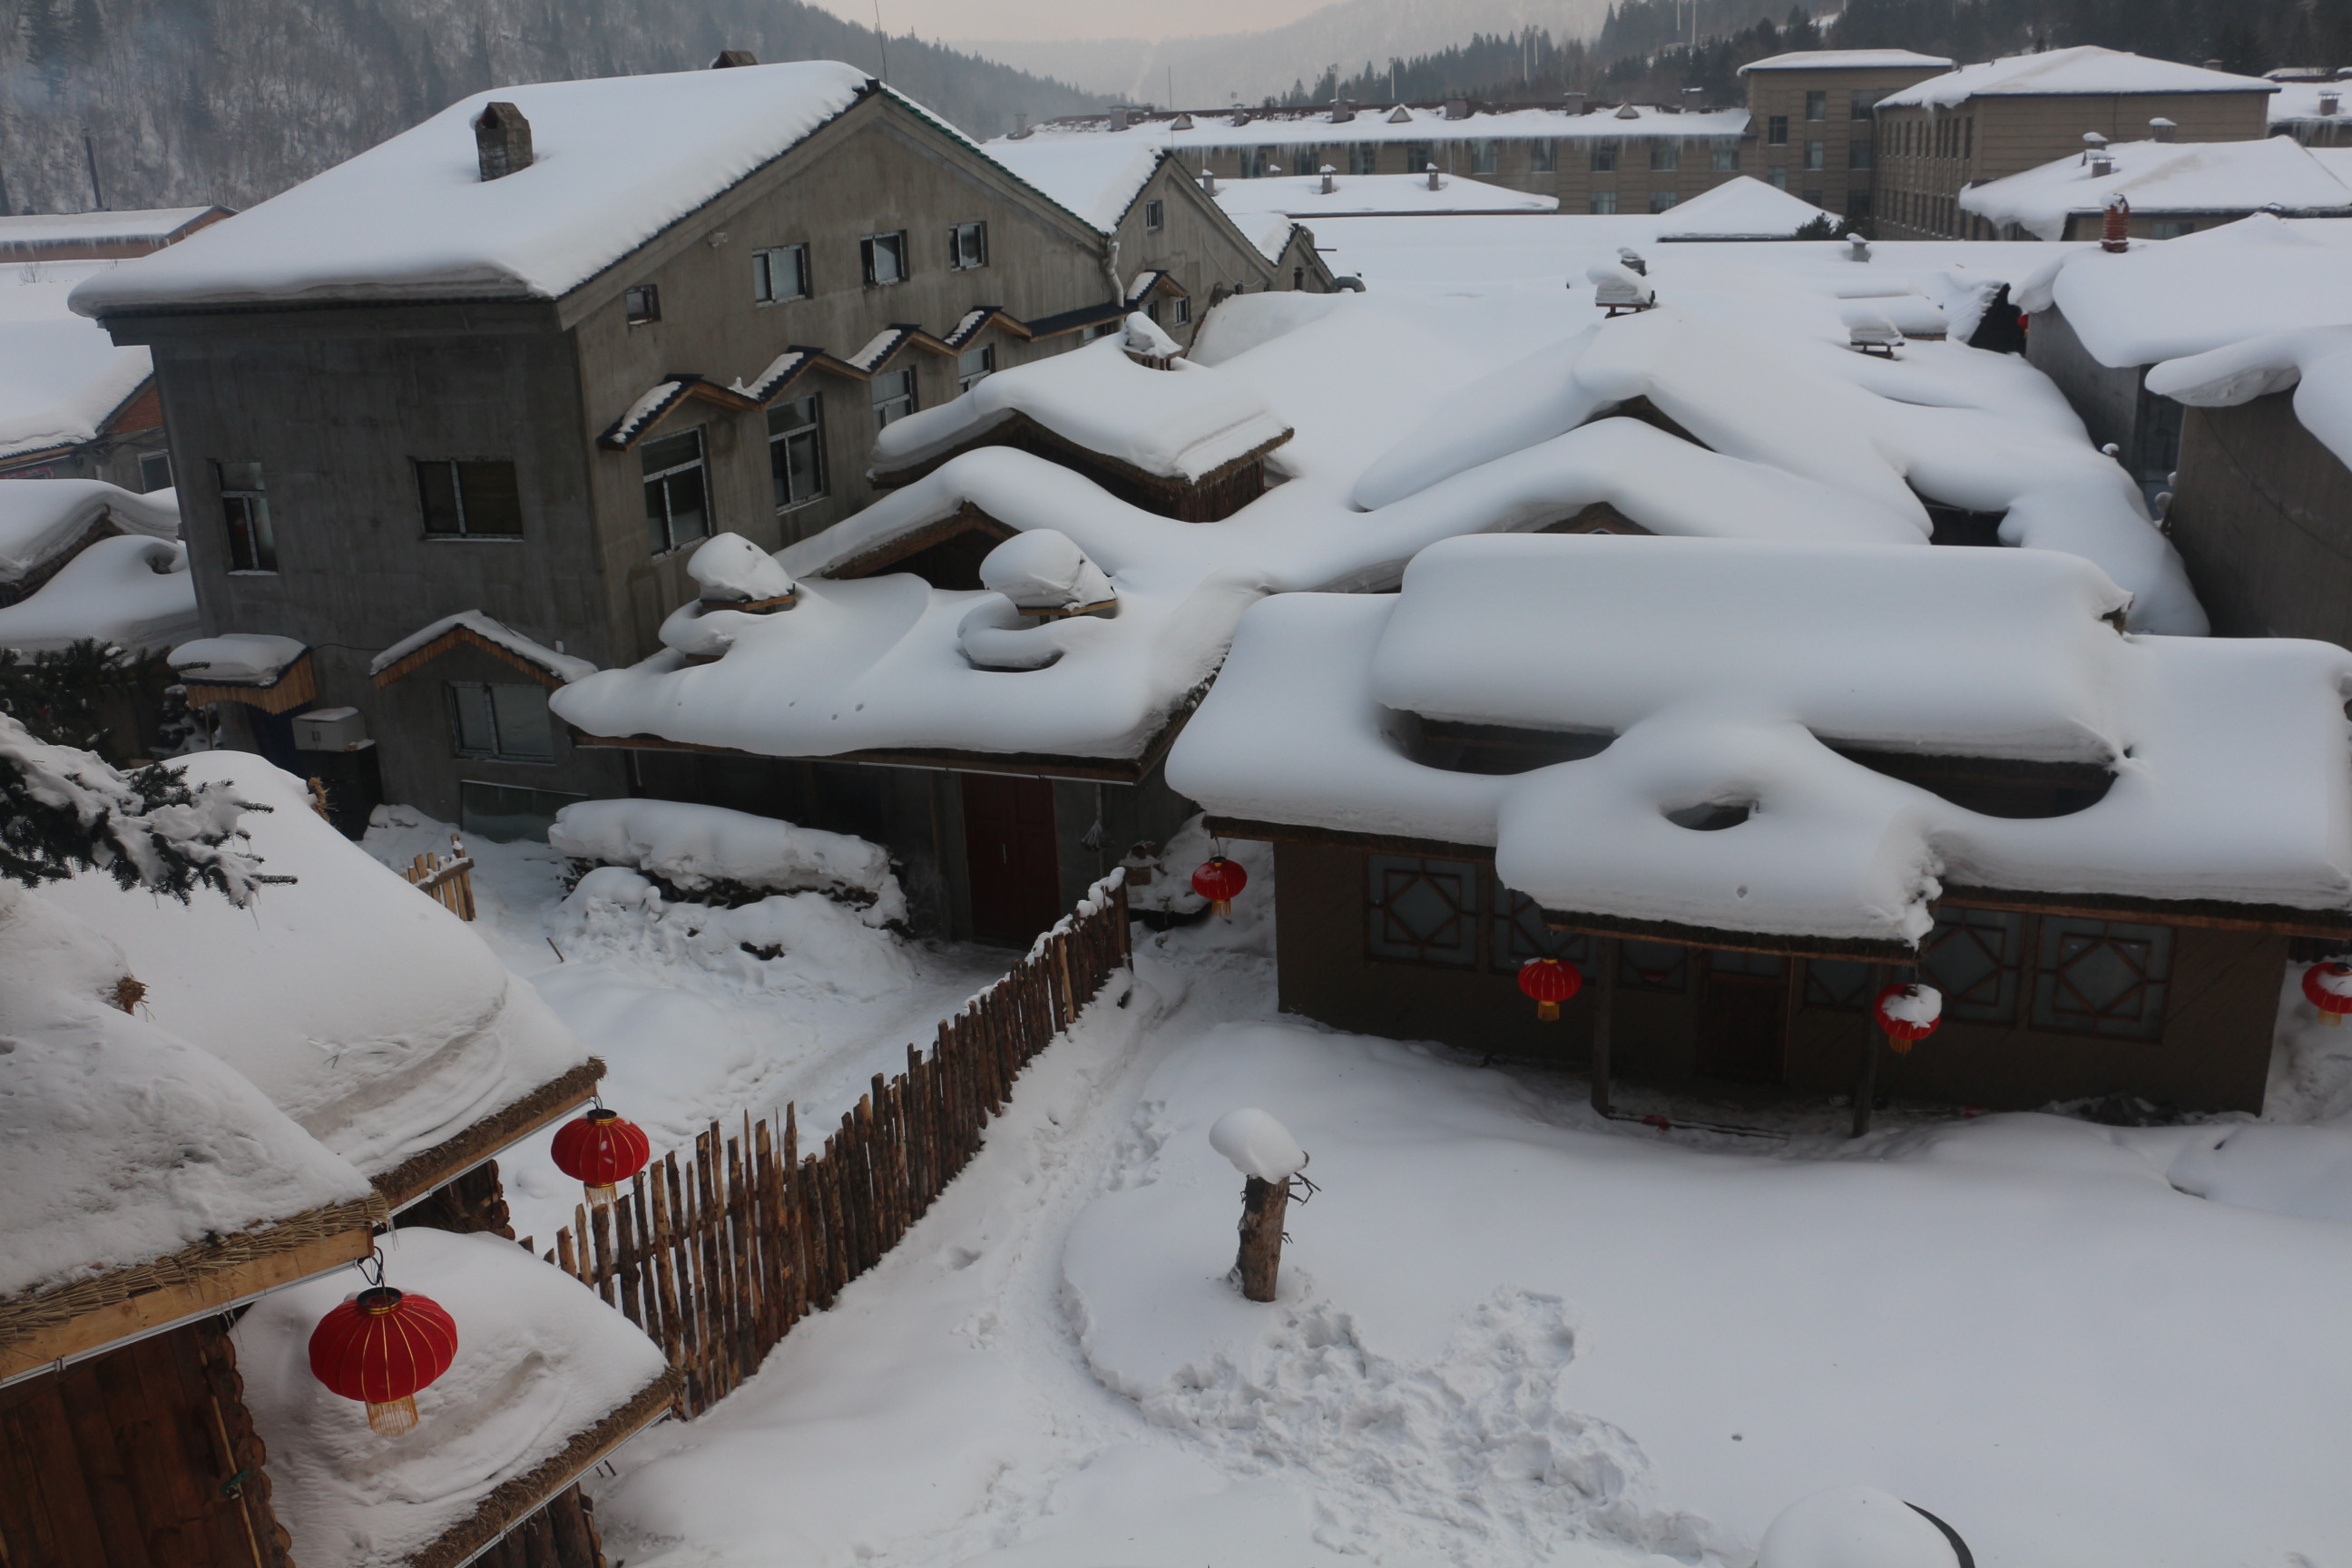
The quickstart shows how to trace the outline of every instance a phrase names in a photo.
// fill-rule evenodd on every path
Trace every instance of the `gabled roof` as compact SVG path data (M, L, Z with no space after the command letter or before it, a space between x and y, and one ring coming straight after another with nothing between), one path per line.
M2123 195L2135 213L2246 213L2269 206L2303 216L2352 216L2352 190L2306 149L2283 135L2256 140L2207 142L2138 142L2109 146L2104 152L2111 172L2100 175L2087 158L2073 155L1960 191L1958 205L1996 225L2017 224L2046 241L2063 237L2071 215L2100 213L2110 195Z
M1880 108L1953 108L1973 97L2242 92L2272 93L2277 87L2266 80L2087 45L1963 66L1883 98Z
M1679 203L1659 217L1656 237L1661 240L1777 239L1790 237L1811 224L1833 216L1794 195L1747 175L1738 175L1686 202Z
M1164 143L1138 138L1033 135L1021 138L1000 138L982 144L982 150L1028 184L1079 216L1100 233L1115 231L1138 195L1150 181L1166 154Z
M75 315L68 306L68 295L84 279L106 276L119 263L83 261L0 262L0 459L67 449L99 438L116 416L152 382L152 359L148 348L116 345L101 326Z

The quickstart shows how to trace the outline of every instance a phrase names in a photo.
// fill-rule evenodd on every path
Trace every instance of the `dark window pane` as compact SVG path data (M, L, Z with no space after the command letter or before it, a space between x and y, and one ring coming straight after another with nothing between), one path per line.
M671 475L663 481L667 490L671 543L675 546L707 537L710 531L702 472L698 467Z
M1780 955L1734 950L1715 950L1708 954L1708 967L1712 973L1731 973L1765 977L1777 977L1785 973L1787 960Z
M426 533L454 535L462 532L462 523L453 465L444 460L419 460L415 468Z
M465 531L474 535L520 536L523 531L515 465L506 461L465 461L455 464L463 506Z
M488 685L477 682L462 682L448 684L456 750L460 755L484 757L495 755L497 746L497 729Z
M554 754L546 689L534 684L502 682L488 686L499 756L524 761L551 761Z
M1945 1016L1957 1020L2000 1024L2014 1023L2023 954L2023 916L2011 912L1963 909L1939 910L1935 926L1923 945L1919 967L1922 977L1945 995Z
M1475 962L1478 867L1469 863L1383 856L1368 857L1368 914L1367 950L1370 955L1468 967Z
M1826 960L1808 960L1801 1005L1814 1009L1861 1011L1873 1001L1871 987L1872 966L1863 963Z
M267 498L256 495L231 495L224 498L224 510L230 537L232 571L269 573L277 571L277 560Z
M2036 1027L2127 1038L2156 1039L2162 1035L2173 932L2168 929L2047 915L2042 919L2032 1021Z

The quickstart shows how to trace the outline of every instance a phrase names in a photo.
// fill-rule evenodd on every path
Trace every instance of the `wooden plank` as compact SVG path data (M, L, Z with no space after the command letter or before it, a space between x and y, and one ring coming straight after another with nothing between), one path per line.
M79 1367L62 1374L41 1378L0 1393L0 1543L6 1544L10 1564L69 1564L107 1563L107 1548L100 1520L100 1501L80 1460L64 1403L68 1379L79 1383Z

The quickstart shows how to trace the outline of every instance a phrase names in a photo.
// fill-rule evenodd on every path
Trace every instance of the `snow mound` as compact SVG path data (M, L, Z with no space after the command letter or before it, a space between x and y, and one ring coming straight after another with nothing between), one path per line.
M225 634L185 642L172 649L167 658L175 670L196 680L259 683L273 680L307 651L304 645L293 638L266 634Z
M779 894L732 909L667 900L650 879L624 867L606 866L589 872L549 921L557 940L578 950L595 949L629 954L652 963L687 962L757 989L831 992L867 1001L886 995L907 984L911 970L896 937L870 926L860 913L819 892Z
M1208 1136L1211 1145L1242 1173L1270 1184L1280 1183L1299 1173L1308 1159L1286 1128L1267 1111L1246 1107L1227 1112L1212 1126Z
M0 584L19 583L72 544L94 524L105 521L127 533L155 540L174 540L179 534L180 520L173 491L165 490L150 495L138 495L101 481L83 479L18 479L0 485Z
M732 605L780 599L793 593L794 579L767 552L739 534L728 532L714 536L697 550L687 564L688 573L700 589L700 600L707 605Z
M1024 531L996 546L980 564L980 577L985 588L1003 595L1024 612L1073 610L1110 601L1115 595L1109 580L1066 535L1050 528Z
M863 922L878 927L906 919L907 904L885 849L864 839L715 806L647 799L610 799L578 803L561 810L548 835L551 847L576 860L633 868L658 879L677 892L688 895L728 887L770 892L824 891L864 905Z
M1856 1485L1829 1489L1803 1498L1782 1512L1766 1532L1756 1568L1959 1568L1958 1560L1942 1531L1913 1508L1887 1492Z
M171 647L200 629L194 588L187 568L187 548L177 541L131 535L100 539L79 552L27 599L0 608L0 646L28 653L61 649L86 637L135 653Z

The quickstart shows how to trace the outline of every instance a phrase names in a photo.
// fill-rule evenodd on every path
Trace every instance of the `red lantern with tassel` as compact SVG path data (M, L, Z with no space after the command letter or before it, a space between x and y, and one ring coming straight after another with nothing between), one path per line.
M2305 996L2317 1011L2320 1023L2340 1026L2344 1014L2352 1011L2352 964L2336 960L2312 964L2303 976L2302 986Z
M583 1184L590 1205L602 1208L613 1205L619 1184L635 1176L650 1161L650 1142L640 1127L599 1105L560 1128L553 1140L552 1157L560 1171Z
M1933 1034L1939 1026L1943 998L1937 989L1919 983L1890 984L1877 995L1873 1009L1877 1026L1887 1035L1890 1047L1897 1054L1907 1054L1916 1041Z
M1572 998L1581 990L1582 973L1575 963L1545 957L1527 960L1517 973L1518 989L1538 1004L1537 1016L1540 1021L1557 1021L1560 1016L1560 1005Z
M418 1419L414 1394L446 1373L458 1345L457 1331L449 1314L429 1298L377 1284L330 1310L315 1328L308 1345L313 1376L337 1395L364 1403L370 1428L381 1436L395 1436L414 1428Z
M1247 885L1247 873L1239 863L1217 854L1192 874L1192 884L1196 893L1209 900L1212 912L1222 917L1231 917L1233 901Z

